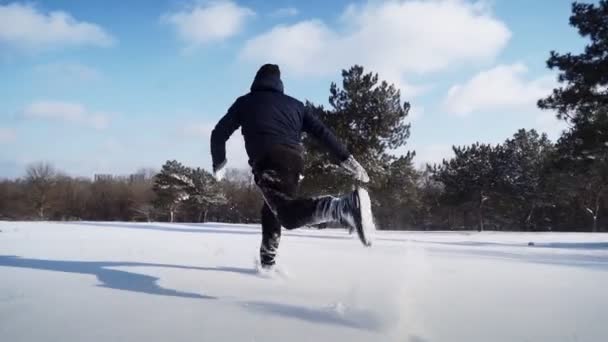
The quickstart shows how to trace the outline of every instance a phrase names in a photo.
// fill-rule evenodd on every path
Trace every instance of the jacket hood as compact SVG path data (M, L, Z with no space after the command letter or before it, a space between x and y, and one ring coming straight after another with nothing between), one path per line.
M251 86L250 91L273 91L283 93L284 89L282 81L280 77L280 68L276 65L270 64L266 64L259 69Z

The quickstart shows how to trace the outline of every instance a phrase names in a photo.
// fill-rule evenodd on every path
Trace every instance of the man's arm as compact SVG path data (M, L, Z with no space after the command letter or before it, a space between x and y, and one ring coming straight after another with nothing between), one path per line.
M235 108L236 106L236 101L230 108L225 116L220 120L212 131L210 144L212 157L213 169L214 173L218 171L224 167L226 163L226 151L225 146L227 141L236 129L240 128L240 120L237 112Z
M313 114L308 111L305 111L303 123L303 130L311 135L325 145L336 158L340 161L339 165L348 172L355 178L365 183L369 182L369 176L363 167L353 157L342 143L340 143L333 133Z
M341 162L342 162L349 158L350 154L346 148L335 136L332 131L327 128L315 115L306 110L304 114L303 123L303 131L311 135L325 146L332 154L335 157Z

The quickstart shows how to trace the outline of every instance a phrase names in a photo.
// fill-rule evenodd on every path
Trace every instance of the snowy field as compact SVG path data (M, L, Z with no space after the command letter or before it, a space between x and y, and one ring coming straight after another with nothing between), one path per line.
M280 251L281 272L269 278L258 274L254 265L260 238L260 226L212 224L54 223L0 222L0 341L12 342L29 341L61 342L78 341L391 341L416 342L435 341L588 341L597 342L608 341L608 235L599 234L428 232L378 232L373 248L367 250L352 236L343 231L302 230L284 233Z

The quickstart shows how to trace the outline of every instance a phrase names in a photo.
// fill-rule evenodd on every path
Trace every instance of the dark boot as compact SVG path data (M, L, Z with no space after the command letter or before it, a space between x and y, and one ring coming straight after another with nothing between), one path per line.
M371 209L371 205L369 195L365 189L359 187L354 191L339 198L328 196L320 198L314 215L316 222L338 222L349 229L351 233L353 230L357 231L358 236L364 246L371 246L372 235L375 230Z

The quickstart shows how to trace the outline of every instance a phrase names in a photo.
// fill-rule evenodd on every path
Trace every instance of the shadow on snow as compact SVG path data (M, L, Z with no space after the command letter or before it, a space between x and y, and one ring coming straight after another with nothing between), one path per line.
M160 278L152 276L120 270L112 269L114 267L154 267L191 270L225 272L249 275L256 275L255 269L249 269L233 267L198 267L164 264L129 262L107 262L85 261L67 261L21 258L16 256L4 256L0 255L0 267L30 268L28 269L95 275L100 283L98 286L112 289L156 295L203 299L218 299L214 297L164 288L160 286L157 282Z
M344 326L356 329L378 331L384 328L385 324L382 320L371 312L356 310L347 310L343 315L329 308L315 308L274 302L260 301L251 301L249 302L243 302L242 306L247 309L254 312L279 316L283 318L291 318L317 324L324 324Z
M164 288L157 284L158 278L153 276L120 270L111 269L115 267L153 267L218 272L225 272L248 275L257 275L257 270L234 267L199 267L164 264L129 262L66 261L24 258L16 256L0 255L0 267L9 267L70 273L95 275L100 284L98 286L112 289L156 295L198 299L219 299L215 297ZM382 321L370 312L349 310L345 316L331 309L318 309L288 304L258 301L247 301L238 303L243 307L254 312L273 315L315 323L345 326L357 329L380 330L384 325Z

